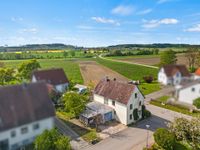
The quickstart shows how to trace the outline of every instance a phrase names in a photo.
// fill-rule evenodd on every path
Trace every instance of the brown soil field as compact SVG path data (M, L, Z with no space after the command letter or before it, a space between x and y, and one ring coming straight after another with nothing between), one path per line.
M80 61L79 64L82 76L84 80L84 83L85 85L92 84L95 86L99 81L107 76L108 77L111 79L115 78L120 81L125 82L129 81L128 80L127 78L112 70L99 64L98 64L94 61Z
M156 65L160 63L160 58L158 57L154 57L150 58L133 58L119 59L122 61L126 61L134 63L138 63L148 65ZM177 64L182 64L187 65L187 60L184 54L178 54L177 57Z

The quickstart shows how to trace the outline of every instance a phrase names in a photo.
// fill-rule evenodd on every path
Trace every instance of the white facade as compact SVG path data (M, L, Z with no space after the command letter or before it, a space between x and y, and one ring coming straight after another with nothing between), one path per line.
M189 86L189 87L184 88L178 87L176 90L176 96L178 101L190 104L193 104L193 101L198 98L200 97L200 83L197 83L197 84Z
M102 96L95 94L94 95L94 101L96 101L105 104L109 106L115 110L114 117L115 119L123 124L127 125L132 123L135 122L133 115L133 111L136 107L138 110L139 118L143 117L142 116L141 109L142 111L142 106L144 103L144 98L140 91L135 87L134 91L131 96L129 100L127 105L126 105L115 100L107 99L106 99ZM132 104L132 108L131 106Z
M54 86L57 91L61 93L64 93L68 87L69 86L68 83L64 83L66 84L62 84L56 85ZM38 81L37 80L35 76L33 74L32 79L33 84L34 83Z
M55 118L52 117L48 118L38 121L27 124L1 132L0 133L0 142L7 140L8 142L9 150L14 150L19 147L24 145L32 143L34 141L35 137L42 133L43 131L47 129L48 130L52 129L54 126L54 119Z
M181 74L182 73L178 72L171 77L168 77L165 72L164 69L165 68L161 68L158 74L158 82L162 83L164 85L176 85L180 84L180 83L182 80L183 79Z

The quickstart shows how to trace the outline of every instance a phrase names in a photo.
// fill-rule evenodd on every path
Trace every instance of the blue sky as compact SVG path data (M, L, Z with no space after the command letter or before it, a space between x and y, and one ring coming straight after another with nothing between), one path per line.
M42 43L59 43L70 44L80 46L104 46L117 44L134 43L179 43L200 44L200 0L118 0L3 0L0 5L0 45L18 45Z

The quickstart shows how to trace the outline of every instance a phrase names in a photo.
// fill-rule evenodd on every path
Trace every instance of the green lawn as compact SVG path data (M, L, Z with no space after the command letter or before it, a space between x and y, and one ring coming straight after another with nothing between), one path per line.
M161 97L157 99L150 102L150 104L160 107L174 111L188 115L195 116L200 116L200 112L195 112L197 111L191 112L189 112L191 111L187 108L183 106L177 105L165 104L165 103L169 97L170 96L164 96L162 97Z
M142 93L145 95L152 93L161 89L160 86L160 84L156 82L152 82L154 83L143 83L139 85L139 87Z
M53 68L63 68L65 72L69 79L77 83L83 83L83 79L81 75L80 70L78 63L77 64L75 60L65 59L40 59L38 60L42 68L42 69ZM4 61L1 62L4 62L6 67L18 68L17 67L23 62L28 60L8 60Z
M159 55L134 55L132 56L116 56L106 57L104 58L111 59L119 59L119 60L133 58L156 58L161 56Z

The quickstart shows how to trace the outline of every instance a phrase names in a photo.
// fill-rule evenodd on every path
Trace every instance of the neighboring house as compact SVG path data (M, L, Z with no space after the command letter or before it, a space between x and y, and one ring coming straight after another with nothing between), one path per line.
M166 65L160 68L162 69L159 70L158 77L158 82L159 82L165 85L177 85L181 83L181 81L190 79L190 74L185 65Z
M109 112L105 111L103 115L104 120L107 121L114 119L115 119L123 124L127 125L132 123L138 120L134 120L133 111L136 108L138 111L139 120L142 116L142 105L144 105L144 97L136 85L132 84L124 83L114 80L106 79L102 79L97 85L94 90L94 94L93 96L94 102L97 102L105 105L110 107L111 108Z
M199 68L195 71L194 76L195 81L196 79L200 79L200 68Z
M175 97L177 100L177 101L189 104L193 104L193 101L198 98L200 98L200 80L195 80L190 82L184 83L183 83L179 85L176 86Z
M40 70L34 71L32 75L32 82L44 81L49 84L53 85L56 90L57 91L63 93L67 89L69 85L69 81L64 72L64 70L59 68L59 69Z
M33 142L36 136L37 136L47 129L52 129L54 126L54 120L55 112L51 100L48 95L48 91L45 83L30 83L32 84L27 84L11 86L0 87L0 150L15 150L25 145L29 144Z

